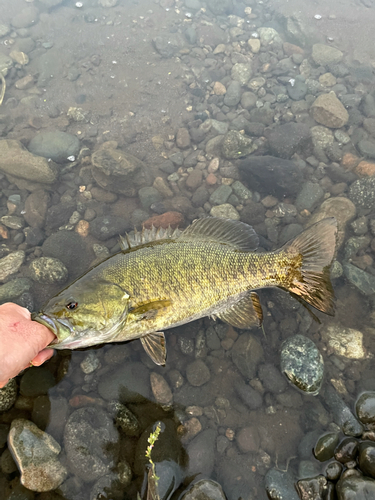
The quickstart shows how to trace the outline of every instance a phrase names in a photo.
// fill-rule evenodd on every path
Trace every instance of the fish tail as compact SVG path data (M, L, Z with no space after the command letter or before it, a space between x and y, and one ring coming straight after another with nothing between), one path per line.
M304 231L292 240L286 243L279 251L290 254L292 264L289 269L286 288L295 298L303 300L317 309L327 314L334 315L334 294L332 285L330 279L330 268L334 256L336 243L337 223L334 217L321 220Z

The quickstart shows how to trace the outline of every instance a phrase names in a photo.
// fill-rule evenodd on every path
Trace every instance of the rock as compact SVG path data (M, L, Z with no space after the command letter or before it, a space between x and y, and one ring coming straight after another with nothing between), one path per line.
M375 163L366 161L361 161L355 168L354 170L356 174L360 177L364 177L375 176Z
M199 186L201 186L203 178L203 174L201 170L199 169L194 169L188 176L186 180L186 187L192 190L196 190Z
M192 475L201 474L205 476L211 476L214 466L215 452L216 432L212 429L206 429L197 435L188 445L187 452L189 459L187 474Z
M297 165L291 161L278 158L271 156L251 156L237 162L238 167L244 178L252 189L267 193L268 194L273 193L277 197L281 197L291 195L295 195L299 190L302 183L303 176L301 171Z
M306 479L299 480L296 485L296 488L299 493L301 498L304 499L318 500L323 497L323 495L327 490L327 479L322 475L318 475L318 476Z
M358 421L332 385L327 384L321 394L323 403L331 413L334 421L341 429L344 434L348 436L352 436L356 437L361 435L363 431L363 426Z
M163 461L155 463L155 473L159 479L157 488L160 500L169 500L174 492L180 485L182 481L183 477L183 472L181 468L175 461L171 460L163 460Z
M205 147L205 152L210 155L220 155L221 153L221 149L224 138L224 136L223 135L219 135L215 137L212 137L214 138L208 140Z
M230 186L221 184L213 193L212 193L209 199L209 202L213 205L221 205L227 202L227 201L233 190Z
M244 136L236 130L230 130L224 137L222 145L222 152L223 156L227 159L235 159L249 155L257 149L257 147L250 138Z
M348 198L338 197L333 197L324 201L317 212L312 216L309 222L309 226L319 221L328 217L335 217L338 225L337 242L337 248L339 249L344 242L346 226L356 215L356 207ZM375 203L375 196L374 198L374 205Z
M281 370L286 376L291 383L301 390L307 393L316 395L319 391L323 380L324 370L324 364L322 356L314 343L307 337L300 335L296 335L285 340L281 347Z
M299 497L296 490L295 490L293 477L287 472L280 471L276 469L270 469L265 476L265 488L269 498L274 499L278 499L299 500Z
M315 209L318 204L323 200L324 196L324 192L319 183L308 181L303 184L301 191L298 194L295 203L295 205L298 211L301 211L305 209L311 212Z
M364 295L371 295L375 293L375 277L359 268L349 263L344 263L343 268L344 274L350 283L357 287L360 292Z
M356 410L358 418L363 424L371 424L375 423L375 392L366 392L361 394L356 403Z
M266 390L274 394L280 394L286 390L287 386L285 379L280 372L272 363L267 363L260 366L258 371L258 375L265 389Z
M48 237L43 243L42 248L44 256L52 257L60 260L65 265L69 272L71 278L76 276L86 270L89 264L93 259L93 253L89 252L87 247L82 237L75 232L62 230Z
M60 445L56 442L52 436L42 431L33 423L24 419L16 419L12 422L8 440L9 447L21 473L21 484L32 491L42 492L56 489L67 477L67 471L57 458L61 451Z
M44 158L31 153L18 141L4 139L0 141L0 170L14 178L32 181L34 189L36 188L36 184L51 184L56 181L58 174L58 168L55 163Z
M251 191L239 181L236 181L232 183L230 187L232 188L233 192L238 198L241 202L246 202L247 200L251 200L253 195Z
M239 448L242 453L258 453L260 444L260 439L258 431L255 426L248 426L250 427L245 427L240 430L236 436L236 441Z
M26 198L24 212L23 216L27 223L33 228L42 228L44 224L46 217L49 200L49 196L47 192L43 190L35 190Z
M0 70L3 74L5 76L7 75L8 71L13 65L13 61L8 55L1 53L0 56Z
M73 214L76 208L76 202L71 199L67 199L51 207L47 211L45 227L50 232L61 227L69 223L70 218Z
M272 130L268 136L268 148L271 155L282 158L289 159L296 153L301 155L302 151L305 155L311 146L311 138L310 129L307 125L299 123L291 123L283 124Z
M138 191L138 195L142 206L145 210L149 210L151 206L155 203L157 203L162 200L162 197L158 190L153 187L143 187Z
M6 385L2 388L0 388L0 412L4 412L9 410L15 402L17 397L17 384L15 379L10 379Z
M232 0L207 0L207 4L212 13L216 15L231 14L233 8L233 4Z
M188 129L184 128L180 128L177 130L176 139L176 144L178 148L183 149L187 149L190 145L190 137Z
M375 157L375 142L370 140L366 140L364 139L360 141L359 141L357 145L358 148L361 155L367 158L371 158L374 159Z
M225 93L224 100L224 104L227 106L231 107L235 106L240 102L241 98L241 82L232 80L227 88L226 95Z
M39 11L35 6L31 5L24 8L20 11L12 18L11 23L14 28L18 29L22 28L26 28L34 24L36 24L39 19Z
M262 346L256 337L248 333L243 333L238 338L232 348L231 355L232 353L232 359L234 363L245 378L250 379L254 378L258 368L258 366L262 360L264 355Z
M367 209L373 209L375 206L375 178L369 177L371 178L366 178L360 179L356 181L350 186L349 193L349 198L354 204L360 208Z
M42 131L32 138L28 145L28 150L32 153L36 155L51 159L55 162L60 163L67 163L69 157L75 157L79 154L80 144L79 140L75 135L60 131Z
M343 53L339 50L334 47L318 43L312 46L312 57L315 63L322 66L330 65L339 63L343 58Z
M68 270L60 260L54 258L48 257L42 257L32 261L29 267L32 279L40 283L52 284L53 283L63 283L67 280L68 276Z
M243 381L244 380L240 379L235 383L234 388L236 392L239 396L244 404L251 410L255 410L261 407L263 400L261 394Z
M24 293L29 291L32 286L32 282L26 278L16 278L0 286L0 303L11 301L15 299Z
M85 482L92 482L109 473L114 466L117 457L118 451L119 434L114 425L111 417L103 410L97 407L86 407L74 411L69 417L65 427L64 436L64 446L67 458L68 466L72 473L77 476Z
M211 377L209 369L205 363L199 359L187 365L186 370L186 376L190 384L195 387L199 387L203 385L209 381Z
M371 478L359 476L346 476L339 480L336 486L337 496L338 500L367 500L375 497L375 481Z
M47 368L43 367L31 367L23 374L20 383L20 392L22 396L34 398L41 395L47 394L49 389L55 386L56 383L55 378L52 374Z
M220 82L216 81L218 82L215 82L212 90L215 95L225 95L227 91L226 87Z
M315 458L321 462L323 462L333 458L335 450L339 440L339 433L327 433L320 437L314 448L314 454Z
M224 44L229 41L229 37L226 32L222 29L215 23L209 25L199 24L197 28L197 37L203 45L210 45L213 49L220 44ZM212 3L216 3L216 0L212 1Z
M99 3L102 7L109 8L116 6L118 2L118 0L99 0Z
M218 483L210 479L203 479L188 487L190 488L184 493L180 500L196 500L201 498L205 500L225 500L226 498L224 491Z
M339 463L344 464L351 461L356 460L358 453L359 443L356 438L344 438L335 449L334 457Z
M151 372L150 377L151 389L157 403L163 405L170 405L173 400L173 396L170 388L167 382L163 376L155 372Z
M160 55L165 58L170 58L177 54L180 50L184 48L185 44L184 37L179 33L168 33L168 32L154 38L153 38L152 42L155 48Z
M259 27L258 32L260 40L262 46L267 46L272 45L273 47L278 46L282 47L282 41L280 36L276 30L272 28L268 27Z
M143 187L146 183L146 166L141 160L123 150L110 147L103 147L92 155L91 159L92 165L92 174L96 182L104 189L127 196L135 196L139 188Z
M231 72L231 76L232 80L240 82L242 86L246 85L252 76L252 69L250 61L247 63L235 63L232 67Z
M259 39L255 38L254 39L250 39L248 40L248 44L250 48L251 52L255 54L259 52L261 44Z
M25 252L21 250L10 253L10 254L0 259L0 281L5 281L8 277L17 272L23 263L25 259Z
M249 110L255 107L258 97L252 92L244 92L241 97L241 106L245 109Z
M240 216L236 209L230 204L229 203L225 203L225 204L214 206L210 211L210 215L213 217L217 217L227 219L236 220L240 220Z
M125 404L127 403L142 402L146 399L150 399L150 378L148 370L143 364L136 362L128 362L126 365L119 367L108 376L99 381L98 390L101 397L106 400L118 400Z
M311 112L314 119L318 122L330 128L340 128L347 124L349 117L348 112L336 96L336 95L333 91L327 94L321 94L313 103L311 107Z
M362 359L366 357L366 353L363 344L363 335L360 331L338 325L330 325L323 329L321 333L323 341L327 342L329 348L337 355L352 359Z
M123 233L132 229L130 222L120 217L112 215L108 215L95 218L90 224L90 232L93 236L101 241L105 241L114 236L118 236Z
M305 97L307 93L308 89L307 85L306 85L305 81L300 78L296 78L296 79L289 80L286 86L286 88L288 95L292 100L297 101L302 101Z
M358 456L359 467L362 473L373 478L375 477L375 444L371 441L362 441L359 445L359 458Z
M117 401L111 401L108 406L108 410L113 417L116 425L124 433L128 436L139 436L141 430L140 425L137 418L126 406L122 404Z
M156 216L149 218L142 223L143 227L150 229L153 225L156 228L166 228L170 227L173 229L180 227L184 224L184 216L179 212L171 211L169 212L165 212L164 214Z

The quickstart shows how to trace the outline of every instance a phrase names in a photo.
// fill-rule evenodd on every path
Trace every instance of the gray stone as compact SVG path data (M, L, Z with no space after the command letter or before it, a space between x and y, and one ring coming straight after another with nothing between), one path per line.
M366 392L361 394L356 403L356 412L359 420L364 424L371 424L375 423L375 392Z
M338 500L369 500L375 497L375 480L365 476L346 476L339 480L336 487L337 495Z
M178 33L169 33L167 32L155 37L152 41L155 48L160 55L165 58L169 58L175 56L185 45L185 41L182 35Z
M312 48L312 57L315 63L322 66L330 65L339 63L343 58L343 53L339 50L337 48L319 43L320 44L314 44Z
M152 204L162 201L163 198L157 189L153 187L144 187L139 190L138 195L143 208L146 210L149 210Z
M25 278L16 278L0 286L0 302L2 303L6 302L11 301L18 297L24 293L30 290L32 283L29 279Z
M47 368L43 367L31 367L23 374L20 383L20 391L21 395L34 398L41 395L47 394L49 389L51 389L56 383L55 378L51 372Z
M203 385L209 381L211 377L209 369L205 363L202 360L198 359L187 365L186 370L186 375L187 379L191 385L195 387L199 387Z
M267 126L269 126L273 124L274 120L275 111L271 108L264 106L260 108L255 108L250 110L250 120L253 122L258 122L263 124Z
M315 477L304 479L299 480L296 484L296 488L299 493L301 498L306 498L307 494L309 498L318 500L319 498L323 498L323 494L327 491L327 479L322 475L318 475Z
M207 4L212 13L216 15L230 14L232 13L233 5L233 1L231 0L207 0Z
M189 461L187 473L190 475L201 474L210 477L213 471L215 456L215 452L216 432L212 429L206 429L201 432L188 444L187 451Z
M317 183L308 181L303 184L302 189L297 196L295 203L297 210L301 211L305 209L312 212L317 205L322 201L324 196L324 192L321 186Z
M321 401L331 413L334 421L341 429L344 434L348 436L352 436L356 437L361 435L363 432L363 426L355 417L349 408L336 391L331 384L324 385L324 391L321 391Z
M201 498L205 500L226 500L225 494L220 484L210 479L202 479L190 486L188 490L182 494L181 500L196 500Z
M28 150L33 154L52 159L54 162L61 163L65 163L69 161L68 158L72 156L76 157L79 153L80 143L77 137L68 133L60 131L42 131L32 138L28 145Z
M241 83L238 81L231 81L229 85L227 87L227 91L225 95L224 96L224 103L225 105L230 107L235 106L240 102L241 98Z
M30 153L20 142L15 140L4 139L0 141L0 170L13 178L31 181L34 190L38 184L51 184L56 181L58 174L58 168L55 163L44 158Z
M231 186L226 185L222 184L212 193L209 199L210 203L213 205L221 205L227 202L228 198L232 194L232 190Z
M13 215L6 215L0 218L0 222L8 228L18 230L23 228L25 224L24 225L24 221L21 217Z
M159 479L157 488L160 500L169 500L174 492L180 485L182 481L183 477L183 472L181 468L175 461L171 460L164 460L155 464L155 473Z
M252 92L248 91L247 91L242 94L241 99L241 106L245 109L249 110L255 107L256 103L258 99L257 95Z
M68 271L64 264L59 260L55 258L47 257L43 257L33 260L29 266L30 275L33 280L42 283L50 284L53 283L63 283L67 280L68 276Z
M286 86L287 92L290 98L296 101L300 101L304 99L307 93L308 88L306 84L303 80L299 78L294 78L296 79L289 80L289 81Z
M251 410L255 410L261 407L263 402L263 399L261 394L243 381L242 378L235 383L234 388L236 392L241 399L244 404Z
M240 82L242 86L246 85L252 76L252 70L251 63L249 62L247 63L235 63L232 68L231 72L231 76L232 80Z
M103 410L97 407L89 407L76 410L70 415L65 427L64 436L64 446L67 458L67 463L70 471L85 482L92 482L109 473L115 465L118 452L119 435L114 425L111 417Z
M223 135L227 133L229 127L228 123L212 119L205 120L205 124L210 125L211 125L211 130L215 131L218 134Z
M5 281L8 277L17 272L23 263L25 259L25 252L21 250L10 253L10 254L0 259L0 281Z
M268 136L268 148L271 155L282 158L289 159L296 153L306 155L311 148L311 138L310 127L302 123L295 123L294 122L280 125L270 132Z
M261 45L266 46L272 45L273 47L282 45L282 40L279 34L274 28L268 27L260 27L258 30L259 37L261 42Z
M234 181L230 187L232 188L233 192L238 198L241 202L252 199L252 193L244 184L239 181Z
M221 152L222 144L224 140L224 136L223 135L219 135L209 140L208 140L205 147L205 152L210 155L214 155L216 156L221 154Z
M95 218L90 224L90 233L96 238L102 241L108 240L114 236L118 236L132 229L130 222L120 217L112 215L108 215Z
M336 325L329 325L324 328L321 333L322 338L336 355L351 359L363 359L367 356L363 344L363 334L358 330L341 326L338 324Z
M223 156L227 159L235 159L246 156L254 152L257 148L256 144L254 144L251 138L246 137L237 131L231 129L224 137L222 145L222 152Z
M262 346L256 337L248 333L244 333L239 336L232 348L231 355L232 353L232 359L234 363L245 378L251 379L254 377L260 363L263 359L264 354Z
M375 209L375 177L370 177L368 178L359 179L353 183L350 187L349 192L349 198L357 207L365 209Z
M375 142L368 140L362 139L364 140L359 141L357 145L358 148L362 156L373 159L375 158Z
M97 151L91 156L92 168L92 174L96 182L104 189L127 196L136 196L137 190L147 184L146 165L140 160L124 150L106 147L108 148L103 147Z
M4 412L8 410L12 407L16 400L17 396L17 384L15 379L10 379L8 383L2 388L0 388L0 412Z
M340 128L347 124L349 118L349 114L343 105L336 96L335 92L331 91L329 94L321 94L313 103L311 107L311 112L314 119L318 122L330 128Z
M280 372L280 370L274 365L270 363L260 365L258 372L258 375L265 389L270 392L274 394L279 394L283 392L287 389L287 383L285 379Z
M217 217L227 219L236 220L240 220L240 216L236 209L230 204L229 203L225 203L225 204L214 206L210 211L210 215L213 217Z
M122 404L117 401L111 401L108 406L108 410L113 417L115 422L116 426L122 430L126 435L134 437L139 435L141 430L140 425L137 418L126 406Z
M11 23L13 27L18 29L22 28L26 28L35 24L36 24L39 19L39 12L37 8L33 5L29 5L20 11L12 18Z
M287 339L281 346L281 370L292 384L304 392L315 395L319 392L323 380L324 372L324 364L322 356L314 343L308 338L302 335L296 335Z
M8 439L9 447L21 473L21 484L32 491L42 492L54 490L64 481L67 476L67 471L57 458L60 453L61 449L60 445L56 442L52 436L42 431L33 423L27 420L21 419L15 419L12 423Z
M265 476L265 485L266 491L270 498L278 499L299 500L299 495L298 495L294 485L295 480L294 479L289 472L286 472L275 469L270 469Z
M130 362L123 366L119 367L99 382L98 389L100 396L107 400L118 400L122 403L142 402L146 399L150 398L150 377L149 372L143 364L136 362Z

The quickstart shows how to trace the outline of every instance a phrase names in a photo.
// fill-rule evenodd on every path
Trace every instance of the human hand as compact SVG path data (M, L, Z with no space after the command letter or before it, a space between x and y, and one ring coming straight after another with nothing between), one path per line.
M26 309L13 303L0 304L0 388L5 386L11 378L15 377L22 370L30 366L30 363L35 366L39 366L53 356L53 349L45 349L55 338L54 334L46 327L39 323L32 321L30 312Z

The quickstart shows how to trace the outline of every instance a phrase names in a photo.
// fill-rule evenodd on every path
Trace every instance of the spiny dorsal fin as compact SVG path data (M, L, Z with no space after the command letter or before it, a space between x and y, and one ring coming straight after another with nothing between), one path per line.
M179 241L187 241L196 240L226 244L236 248L242 251L254 251L258 246L259 240L257 235L252 227L242 222L226 219L207 217L208 218L198 219L185 229L179 238Z
M177 229L173 229L169 226L167 229L161 228L155 228L153 225L151 229L147 229L143 228L142 231L137 231L135 228L134 231L125 234L126 237L120 236L120 246L122 251L126 251L151 242L154 241L166 239L175 239L181 234L181 230Z
M227 323L235 327L244 329L257 326L257 327L261 326L263 319L263 314L259 298L256 292L251 292L247 294L235 304L223 312L217 315L218 318Z

